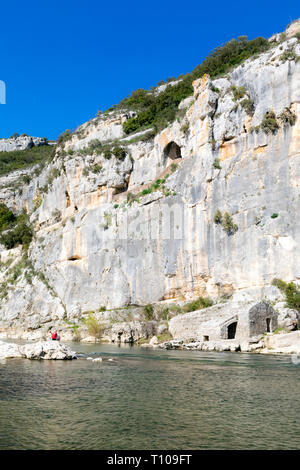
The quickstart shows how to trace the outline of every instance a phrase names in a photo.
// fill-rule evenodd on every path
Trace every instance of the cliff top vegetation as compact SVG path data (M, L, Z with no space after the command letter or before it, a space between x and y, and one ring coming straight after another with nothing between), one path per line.
M30 149L26 150L7 151L0 152L0 176L8 174L9 172L21 169L40 163L45 162L49 159L54 155L54 147L52 146L45 145L38 147L34 147Z
M192 82L205 74L209 74L213 78L220 77L228 72L234 67L240 64L245 60L255 55L266 51L271 46L267 39L260 37L252 40L248 40L247 36L242 36L237 39L232 40L210 52L203 62L199 65L190 73L178 77L179 82L173 85L168 84L165 90L159 93L155 93L155 89L149 91L141 89L132 92L130 96L124 99L112 109L120 109L125 108L137 112L137 116L131 118L124 122L123 127L125 134L129 134L140 131L149 127L153 127L156 132L160 130L166 126L176 118L179 103L185 98L193 94Z

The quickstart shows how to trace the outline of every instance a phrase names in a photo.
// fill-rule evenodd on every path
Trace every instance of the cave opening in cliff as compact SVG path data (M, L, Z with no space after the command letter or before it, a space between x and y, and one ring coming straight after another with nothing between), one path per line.
M126 192L128 189L128 182L123 182L125 183L121 186L114 188L114 193L113 193L114 195Z
M76 261L81 259L82 258L78 255L73 255L69 257L68 260L71 261Z
M228 324L227 331L228 334L227 335L228 339L234 339L236 334L237 324L237 322L234 322L229 325Z
M66 201L66 207L69 207L71 203L70 198L68 191L65 191Z
M271 320L270 318L266 318L267 330L268 333L271 332Z
M175 160L179 158L182 158L181 154L181 150L179 146L173 141L172 141L168 143L164 150L164 163L165 163L169 160L167 159Z

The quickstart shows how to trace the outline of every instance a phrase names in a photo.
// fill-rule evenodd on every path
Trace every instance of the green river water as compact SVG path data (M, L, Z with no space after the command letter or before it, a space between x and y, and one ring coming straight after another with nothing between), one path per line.
M300 449L300 365L294 365L289 356L269 356L241 353L221 353L186 351L162 351L136 347L120 347L113 345L93 345L71 344L72 349L94 357L101 355L104 359L103 363L89 361L84 357L71 361L33 361L20 359L8 360L0 363L0 449L104 449L113 450L149 449L153 450L176 449ZM107 362L107 358L114 358L115 362Z

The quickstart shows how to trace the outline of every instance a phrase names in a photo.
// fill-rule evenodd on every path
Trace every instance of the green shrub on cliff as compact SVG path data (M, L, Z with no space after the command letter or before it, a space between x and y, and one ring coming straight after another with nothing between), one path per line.
M279 126L277 120L276 115L274 111L267 111L261 124L261 127L264 132L268 134L268 133L272 133L273 134L278 130Z
M141 130L145 128L153 126L156 132L163 128L175 119L179 103L185 98L193 93L193 89L191 83L191 79L187 80L186 79L173 86L171 85L167 86L166 90L158 95L157 96L153 95L152 103L148 106L144 103L139 114L135 117L129 119L123 123L123 131L127 134ZM131 96L127 101L123 99L123 104L127 107L132 108Z
M185 121L181 127L180 129L182 133L183 132L184 135L187 136L189 132L189 125L188 121Z
M96 174L101 172L102 170L102 165L97 164L95 165L92 167L91 166L91 171Z
M108 160L111 159L111 150L109 149L105 149L103 153L104 157L104 158Z
M285 295L287 307L298 310L300 313L300 290L293 282L287 283L277 278L273 278L272 284L278 288Z
M146 320L149 321L153 320L154 316L154 309L152 305L150 304L149 304L145 306L143 312Z
M144 89L137 89L131 93L130 97L126 98L125 98L120 102L120 106L125 106L125 107L133 110L140 111L143 109L146 109L153 104L154 100L155 100L154 95L150 92Z
M214 216L214 223L222 225L223 228L225 232L229 235L233 235L238 230L238 226L234 223L231 215L227 212L226 211L224 215L223 216L220 210L217 210Z
M122 100L115 108L124 108L133 110L138 113L137 116L130 118L123 123L123 129L126 134L136 132L149 127L153 127L155 133L170 123L175 120L179 103L185 98L193 94L192 82L205 74L209 74L211 78L215 78L227 72L233 67L238 65L248 58L258 53L266 51L270 46L267 40L263 38L257 38L249 41L245 35L239 38L231 40L224 45L216 48L191 73L184 75L178 83L174 85L168 85L164 91L156 95L148 91L139 89L132 93L129 97ZM238 94L243 96L245 90L239 89Z
M60 134L57 140L57 143L61 145L62 144L63 144L72 138L72 134L70 130L68 129L65 130L65 131Z
M116 159L117 158L119 160L123 160L126 156L126 152L123 147L117 146L113 148L112 152Z
M282 55L280 56L280 60L283 62L288 61L286 60L293 61L297 62L298 61L300 57L296 54L294 50L290 49L286 49L288 50L284 51Z
M279 119L280 121L283 125L287 125L287 124L292 126L295 125L297 119L297 115L291 110L289 108L285 108L285 110L279 115Z
M225 231L227 234L228 235L232 235L238 230L238 226L234 223L232 218L230 214L227 212L226 211L224 215L222 218L222 226Z
M254 112L254 102L253 100L249 98L245 98L240 104L245 110L248 115L252 115Z
M28 217L26 213L22 212L19 216L15 217L13 214L9 214L10 211L2 205L2 209L1 207L4 219L4 225L0 226L0 230L2 230L0 236L0 243L4 245L6 249L10 249L16 246L21 244L26 249L29 245L32 239L33 235L33 230L28 222ZM5 225L5 220L7 221L9 218L9 222Z
M244 97L246 90L244 86L238 87L237 87L233 85L231 88L231 89L233 93L234 100L236 101Z
M214 216L214 223L217 224L222 224L222 214L220 210L217 210Z
M148 194L151 194L153 190L152 187L150 187L141 191L141 196L144 196Z
M213 305L213 301L209 298L199 297L197 300L190 302L183 306L182 310L185 313L196 311L205 308L207 308Z
M268 42L265 38L259 37L249 41L246 36L242 36L237 39L233 39L222 46L218 47L210 53L200 65L196 67L192 73L193 78L198 78L207 73L213 78L214 78L227 72L233 67L238 65L248 58L258 53L266 51L270 46Z
M216 169L220 169L222 168L220 163L220 159L219 158L215 158L213 163L213 167Z
M54 155L54 147L48 145L44 145L39 147L34 147L30 149L26 150L21 150L5 152L0 152L0 175L4 175L12 171L28 167L38 163L42 164L52 159Z
M73 327L72 325L72 330L73 334L72 339L74 342L80 342L81 340L81 333L79 329L79 325L74 325Z
M27 248L32 240L33 235L33 231L31 227L24 222L20 222L15 228L8 231L0 235L0 242L4 245L6 249L11 249L18 245L23 245L23 248Z
M102 333L103 328L101 324L97 319L91 312L88 316L88 318L84 320L84 324L87 326L89 334L93 337L95 338L95 342L101 339Z
M13 222L15 221L15 217L12 211L9 210L5 204L1 203L0 204L0 231L2 231L10 227Z

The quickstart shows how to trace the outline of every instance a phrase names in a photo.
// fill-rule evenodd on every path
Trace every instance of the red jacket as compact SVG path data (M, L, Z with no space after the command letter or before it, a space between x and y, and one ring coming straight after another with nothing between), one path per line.
M58 336L56 332L54 334L53 332L51 336L52 340L57 340Z

